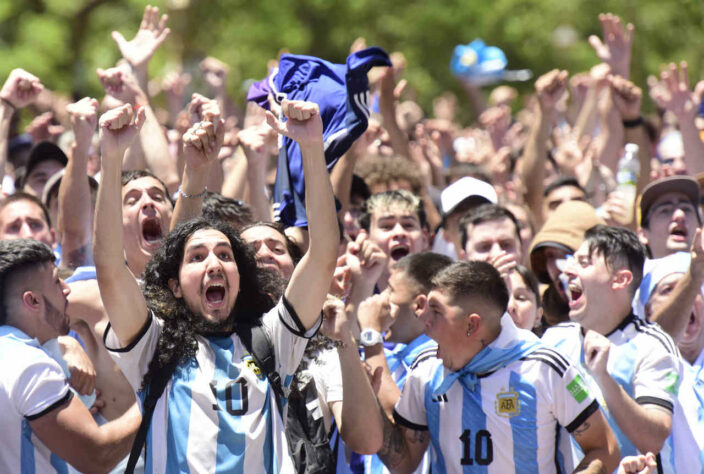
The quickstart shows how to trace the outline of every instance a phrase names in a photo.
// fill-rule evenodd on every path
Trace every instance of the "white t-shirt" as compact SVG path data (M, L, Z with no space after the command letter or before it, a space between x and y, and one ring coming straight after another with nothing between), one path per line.
M184 472L266 472L270 473L291 472L293 467L289 454L282 421L276 406L275 395L264 374L259 371L236 333L228 337L197 337L198 349L195 358L178 366L156 405L147 440L147 456L145 462L145 472L161 473ZM294 373L299 364L308 339L317 331L320 321L309 331L305 331L294 310L286 300L282 300L262 317L262 323L274 347L277 370L285 387L290 385ZM151 317L144 331L129 347L119 348L119 341L110 327L106 330L105 343L112 356L140 398L144 400L144 393L138 391L155 351L164 324L159 318Z
M32 431L29 422L42 416L68 403L73 396L60 365L41 349L37 339L32 339L20 330L3 324L0 328L0 427L0 473L43 473L66 472L69 465L50 452Z
M308 407L316 419L322 416L327 433L330 433L333 419L333 415L328 404L335 402L339 402L343 400L343 386L339 355L336 347L328 348L323 348L315 353L315 358L308 361L308 366L299 376L305 381L313 378L317 392L317 404Z

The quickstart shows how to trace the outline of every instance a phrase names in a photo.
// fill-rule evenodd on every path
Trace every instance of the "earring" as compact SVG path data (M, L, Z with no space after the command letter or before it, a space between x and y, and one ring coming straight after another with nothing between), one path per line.
M470 330L468 330L466 334L467 336L471 336L472 331Z

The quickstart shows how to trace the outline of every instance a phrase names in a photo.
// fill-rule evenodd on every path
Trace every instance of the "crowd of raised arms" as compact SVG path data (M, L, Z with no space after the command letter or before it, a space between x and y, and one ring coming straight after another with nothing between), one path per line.
M533 92L520 105L516 90L506 85L491 88L460 78L466 96L438 95L428 115L412 99L414 86L404 79L405 57L356 41L344 66L308 56L281 55L267 78L252 86L246 106L228 98L228 65L209 56L199 64L207 90L190 92L190 75L174 71L160 81L167 109L154 106L148 61L169 36L168 17L149 5L133 40L112 32L122 57L115 66L96 70L106 95L70 102L28 71L14 68L0 89L0 168L3 172L0 217L0 473L139 472L150 473L550 473L555 472L704 473L704 251L700 187L704 182L704 81L691 87L686 63L667 65L647 86L658 113L643 115L643 90L628 79L635 29L612 14L599 15L604 34L589 39L600 62L589 71L571 75L558 68L538 76ZM468 108L476 119L469 127L456 120L457 108ZM37 116L22 131L19 117Z

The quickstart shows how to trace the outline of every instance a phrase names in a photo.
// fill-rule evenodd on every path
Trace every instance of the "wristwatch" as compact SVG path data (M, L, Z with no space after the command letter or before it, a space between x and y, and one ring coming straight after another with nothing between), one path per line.
M369 347L383 342L383 338L381 333L373 329L368 328L361 331L360 337L360 341L363 346Z

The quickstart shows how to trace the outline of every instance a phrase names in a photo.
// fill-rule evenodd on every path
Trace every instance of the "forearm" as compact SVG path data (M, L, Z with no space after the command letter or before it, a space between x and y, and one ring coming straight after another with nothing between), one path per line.
M9 135L12 118L14 111L10 106L0 101L0 173L2 174L1 180L7 172L7 159Z
M380 110L383 121L383 125L389 135L390 142L394 153L407 159L411 157L408 138L400 128L396 119L396 101L392 93L381 92L379 102Z
M597 119L597 111L598 91L595 85L591 85L587 93L585 99L573 128L572 133L573 138L578 141L585 135L590 135L594 129Z
M656 453L660 451L665 440L670 434L671 424L664 421L668 415L656 408L647 408L639 404L625 392L623 388L607 374L601 378L598 382L610 413L623 433L641 453L651 452Z
M247 180L247 162L243 152L241 150L237 149L231 158L228 158L233 161L226 173L223 180L223 184L221 193L222 195L233 199L244 200Z
M672 337L675 342L678 342L682 336L689 322L694 302L696 298L700 293L702 284L702 278L693 276L691 272L689 271L684 274L683 278L678 281L667 302L657 311L650 317L650 321L656 322Z
M700 138L699 131L691 120L678 119L683 142L685 164L689 175L693 176L704 171L704 145Z
M249 204L255 221L271 221L273 216L272 211L272 207L267 195L266 186L266 160L248 160L246 173L249 192ZM306 174L306 180L308 179Z
M381 384L377 395L379 403L385 414L389 419L393 419L393 410L395 405L400 398L401 392L392 377L389 369L382 344L377 344L370 347L365 347L365 360L369 365L373 371L380 367L382 369Z
M91 201L90 188L87 175L88 151L90 144L78 144L74 145L71 159L67 164L64 175L60 183L58 201L59 206L58 221L58 228L61 235L61 241L63 257L61 263L61 267L74 268L79 266L92 264L92 254L90 246L91 232L90 226L91 218Z
M417 466L419 459L413 459L403 433L400 427L394 423L382 413L383 435L383 444L377 455L391 473L396 474L400 474L411 473Z
M531 131L523 153L519 161L518 171L526 190L526 202L534 214L536 224L538 228L542 223L542 219L540 213L543 197L543 184L545 172L545 161L547 157L547 151L546 144L548 139L550 127L549 121L546 113L539 108L536 113L535 124Z
M144 159L150 170L166 184L169 193L175 192L178 187L178 178L175 159L170 155L167 139L151 108L143 97L139 103L145 109L146 119L139 134L139 142L144 155Z
M98 460L103 463L105 467L111 469L129 454L137 431L141 420L141 416L138 402L134 403L123 415L112 421L100 426L101 436L95 453Z
M603 463L600 458L608 453L604 449L602 453L601 450L595 450L585 455L585 456L573 472L575 473L592 474L606 474L607 472L604 467Z
M202 170L193 170L186 164L180 189L185 194L192 197L185 197L180 192L174 208L174 212L171 221L170 230L172 230L179 224L202 215L202 208L204 197L202 194L205 188L208 177L209 165Z
M330 268L330 278L335 266L339 241L339 232L333 192L326 166L321 136L321 141L315 144L301 147L303 167L305 176L306 210L310 243L308 253L317 260L318 264Z
M330 174L330 179L334 194L340 203L340 208L338 215L341 220L349 208L352 182L356 158L353 144L351 149L341 157L335 165Z
M125 266L122 222L121 187L121 157L109 157L103 156L101 167L101 182L98 190L94 220L93 255L99 279L101 270L106 274L118 268Z
M604 138L597 153L597 161L606 166L616 174L618 165L619 154L622 148L624 141L624 135L622 122L620 116L613 105L613 103L610 98L611 103L609 107L609 111L602 116L602 125L603 129L602 133Z
M343 340L343 345L338 350L343 383L342 423L338 423L338 428L346 445L356 452L364 454L375 454L381 446L383 437L383 432L381 416L377 409L377 401L364 368L361 363L356 343L352 335L348 334Z

